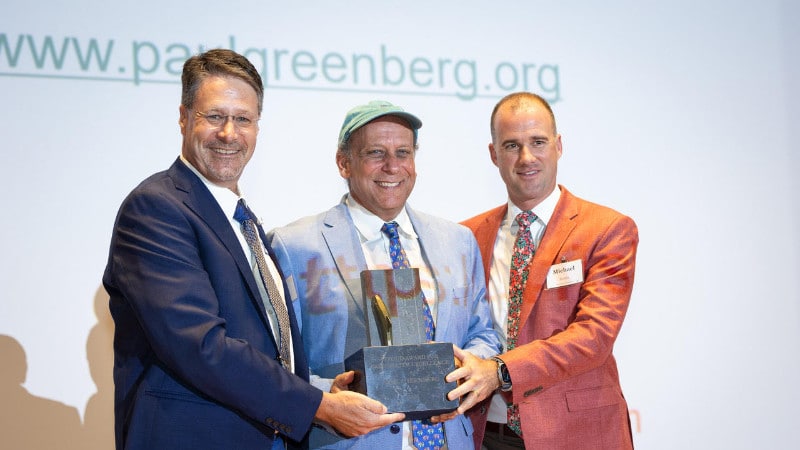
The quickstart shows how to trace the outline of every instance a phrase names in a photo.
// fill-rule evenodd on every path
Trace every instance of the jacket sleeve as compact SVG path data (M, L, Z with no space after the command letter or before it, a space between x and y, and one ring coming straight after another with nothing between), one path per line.
M496 355L501 349L499 336L493 325L492 315L486 293L487 293L482 259L477 244L471 232L465 229L466 233L466 238L469 242L469 253L466 259L468 265L465 269L469 272L469 288L468 300L471 312L468 334L464 348L479 357L486 358Z

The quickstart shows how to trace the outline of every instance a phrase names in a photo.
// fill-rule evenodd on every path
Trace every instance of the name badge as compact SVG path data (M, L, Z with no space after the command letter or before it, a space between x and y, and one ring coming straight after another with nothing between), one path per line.
M548 289L556 288L578 283L583 282L582 260L581 259L552 265L548 272L546 281Z

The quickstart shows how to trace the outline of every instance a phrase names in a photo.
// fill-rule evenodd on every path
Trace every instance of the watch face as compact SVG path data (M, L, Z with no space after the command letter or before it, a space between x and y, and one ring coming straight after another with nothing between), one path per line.
M506 365L500 358L495 357L491 358L497 363L498 378L501 384L501 390L506 391L510 389L511 385L510 375Z
M510 376L507 368L504 363L501 367L501 369L502 379L504 383L509 383L510 381Z
M505 363L500 358L496 357L490 358L497 363L497 376L500 383L500 390L506 392L510 391L512 387L511 379L510 378L510 374Z

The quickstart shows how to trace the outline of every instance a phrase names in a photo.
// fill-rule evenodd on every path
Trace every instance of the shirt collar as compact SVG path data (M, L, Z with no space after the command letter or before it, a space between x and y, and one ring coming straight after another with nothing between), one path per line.
M180 158L183 163L203 182L222 209L224 214L229 220L233 220L234 215L240 196L227 188L219 186L211 182L207 179L181 154Z
M348 194L345 199L345 203L355 226L358 231L361 238L364 242L374 241L382 238L381 228L385 222L379 217L368 210L356 201L352 196ZM417 237L405 207L404 207L398 215L392 220L398 223L399 234L412 239L416 239Z
M552 191L545 199L532 209L538 220L545 228L551 219L561 194L560 187ZM508 204L507 213L504 221L514 227L516 227L515 217L523 211L509 199Z

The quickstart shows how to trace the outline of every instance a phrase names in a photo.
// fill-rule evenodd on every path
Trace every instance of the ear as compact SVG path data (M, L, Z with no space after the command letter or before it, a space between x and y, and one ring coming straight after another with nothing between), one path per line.
M488 146L490 157L492 161L495 166L498 166L497 160L497 156L493 143L489 143Z
M350 179L350 162L348 157L341 151L337 151L336 156L336 163L341 177L346 179Z
M556 143L558 158L559 160L562 155L563 150L562 149L562 141L561 136L562 135L558 134L556 139Z
M180 104L179 109L179 123L182 136L183 135L185 135L187 121L188 119L188 112L184 106Z

